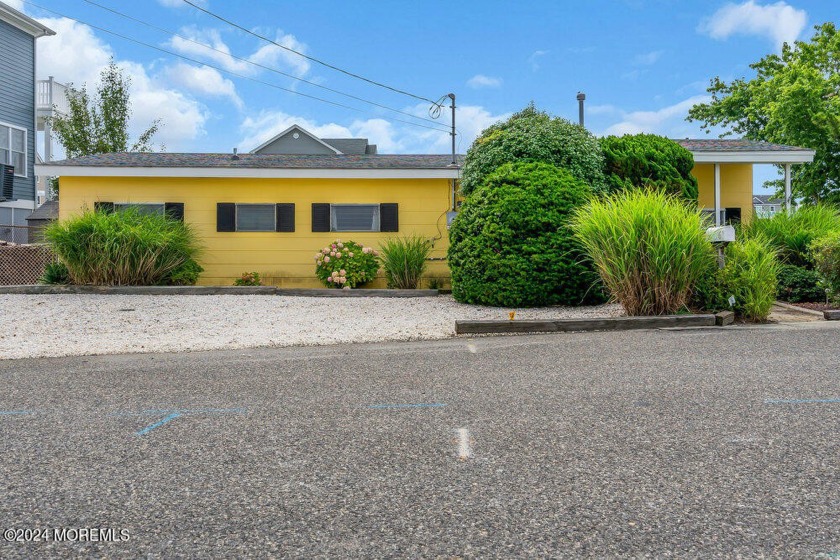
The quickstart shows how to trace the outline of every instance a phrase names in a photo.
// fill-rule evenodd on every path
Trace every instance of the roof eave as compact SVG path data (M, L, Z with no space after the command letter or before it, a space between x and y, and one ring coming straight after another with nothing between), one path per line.
M764 164L809 163L813 161L816 151L810 150L747 151L712 151L690 150L694 157L695 163L745 163Z
M364 168L358 169L334 168L262 168L222 167L151 167L95 166L43 164L35 166L35 175L58 176L102 177L144 177L195 178L298 178L313 179L317 178L332 179L458 179L460 174L460 167L436 168Z
M0 21L4 21L9 24L23 31L37 39L44 36L55 35L56 32L30 17L13 8L3 6L0 10Z

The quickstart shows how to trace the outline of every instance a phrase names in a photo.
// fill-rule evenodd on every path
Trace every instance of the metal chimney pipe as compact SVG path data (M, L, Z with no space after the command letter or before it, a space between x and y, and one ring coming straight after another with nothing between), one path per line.
M587 96L582 92L578 92L577 98L579 105L579 125L584 128L584 102Z

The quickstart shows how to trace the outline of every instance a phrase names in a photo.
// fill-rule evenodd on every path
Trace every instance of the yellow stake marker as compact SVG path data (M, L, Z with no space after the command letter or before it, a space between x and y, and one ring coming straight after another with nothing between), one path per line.
M509 311L509 318L511 321L515 319L515 315L516 313L515 311L511 311L510 313Z

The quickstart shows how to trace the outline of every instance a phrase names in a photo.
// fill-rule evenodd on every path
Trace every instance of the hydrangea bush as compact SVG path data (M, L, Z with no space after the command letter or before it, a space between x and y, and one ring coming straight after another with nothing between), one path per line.
M375 278L379 268L378 252L371 247L367 247L352 241L343 242L340 240L336 240L315 255L316 267L316 274L325 286L329 287L350 289L371 281Z

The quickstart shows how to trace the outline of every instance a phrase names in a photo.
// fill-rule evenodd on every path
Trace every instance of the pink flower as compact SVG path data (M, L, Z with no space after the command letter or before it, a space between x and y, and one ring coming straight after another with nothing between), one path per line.
M338 258L341 258L342 254L341 252L337 252L335 256Z
M332 244L331 247L333 249L337 248L336 247L336 244Z
M342 284L346 283L346 278L342 277L338 279L338 282Z
M344 244L340 242L338 244L338 248L343 248L344 246Z
M340 275L342 276L346 275L346 271L345 269L341 269L339 272Z
M328 248L324 248L323 250L322 248L322 253L326 255L327 254L329 253L329 249Z
M349 252L348 255L351 259L352 258L354 257L354 253L353 252Z
M333 277L338 277L339 275L339 273L337 271L333 271L331 275Z
M331 277L327 277L327 281L330 282L334 281L333 280L333 278Z
M324 262L330 262L330 258L329 256L325 256L324 258Z

